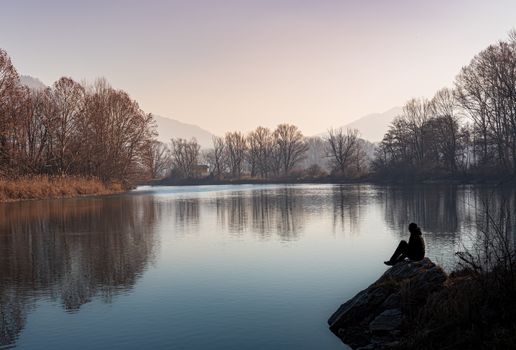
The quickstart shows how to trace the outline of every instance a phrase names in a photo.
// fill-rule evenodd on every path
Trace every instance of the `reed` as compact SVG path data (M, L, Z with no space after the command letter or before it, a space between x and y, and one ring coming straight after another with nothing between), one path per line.
M115 182L109 183L105 183L98 179L68 176L56 176L54 177L42 175L31 176L14 179L0 178L0 201L11 201L35 199L57 198L116 193L124 190L122 184Z

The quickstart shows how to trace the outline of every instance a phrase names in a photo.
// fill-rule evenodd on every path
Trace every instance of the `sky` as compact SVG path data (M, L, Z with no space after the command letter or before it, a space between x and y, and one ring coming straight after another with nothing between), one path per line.
M36 77L49 86L61 76L68 76L78 81L90 81L103 76L116 88L126 90L144 111L195 124L220 135L229 130L249 131L259 125L273 127L284 122L296 124L307 136L335 127L339 127L370 113L381 112L403 104L412 97L430 97L440 88L453 85L454 76L480 51L489 45L507 37L508 31L516 26L516 1L450 0L417 1L413 0L310 0L272 0L96 1L40 1L4 0L0 9L0 47L7 51L19 73Z

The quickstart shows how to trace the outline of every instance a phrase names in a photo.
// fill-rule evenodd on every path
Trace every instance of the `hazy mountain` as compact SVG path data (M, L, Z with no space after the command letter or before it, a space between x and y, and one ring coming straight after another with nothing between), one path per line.
M48 87L43 82L38 79L31 76L25 75L21 75L20 78L20 82L31 89L38 90L42 90Z
M402 107L394 107L382 113L375 113L369 114L343 126L345 128L358 129L360 133L360 137L371 142L380 142L388 129L390 124L396 116L400 115L402 111ZM324 136L328 133L324 132L317 136Z
M346 128L358 129L360 131L361 137L372 142L378 142L382 140L384 135L387 131L391 122L392 122L394 118L402 113L402 107L394 107L382 113L375 113L367 115L346 125Z
M195 137L202 148L212 148L212 134L196 125L184 123L173 119L156 115L153 115L156 121L159 140L168 144L171 138L184 138L188 139ZM371 142L380 142L393 119L402 112L402 107L394 107L382 113L375 113L364 116L342 127L346 128L359 129L362 138ZM48 87L38 79L27 75L21 75L20 78L21 83L33 89L43 89ZM326 132L315 135L317 136L326 136Z
M158 140L168 144L171 138L183 138L188 139L195 137L202 148L212 148L212 138L213 134L195 125L185 123L169 118L156 115L153 115L157 125L158 136Z

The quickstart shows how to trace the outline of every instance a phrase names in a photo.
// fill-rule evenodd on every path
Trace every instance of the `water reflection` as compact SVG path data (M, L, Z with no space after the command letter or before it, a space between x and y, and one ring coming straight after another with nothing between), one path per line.
M131 289L148 264L155 256L155 239L152 229L154 222L159 219L160 213L151 197L118 197L120 198L25 202L0 205L0 248L0 345L13 344L18 333L24 327L27 310L33 306L36 298L44 297L59 301L68 312L76 312L84 304L96 296L109 303L118 293Z
M351 187L347 186L335 186L333 189L333 229L335 233L338 230L342 231L346 230L354 235L359 233L358 220L363 209L364 205L368 203L368 195L363 193L364 191L363 186L359 185L356 185Z
M200 215L200 206L198 198L179 198L174 202L175 206L175 224L178 229L179 230L186 234L196 232L198 231Z
M252 194L246 193L238 193L231 195L216 197L213 202L217 213L217 223L220 228L227 231L235 236L239 236L250 230L258 234L261 238L266 239L271 238L274 233L278 235L280 239L285 241L298 239L299 235L302 231L304 221L307 213L310 209L303 192L292 188L287 187L276 190L261 190L253 191Z
M448 233L458 231L459 214L465 213L464 191L460 192L461 197L459 202L458 196L459 192L457 186L415 186L413 187L395 187L389 188L384 192L385 196L384 207L385 205L385 220L387 224L393 227L407 227L410 222L417 222L427 233Z
M93 299L111 303L117 295L131 291L150 264L157 261L158 242L162 241L168 250L162 254L172 266L164 266L161 260L153 274L159 281L152 290L165 289L161 295L175 298L162 298L156 309L150 309L148 317L156 318L154 327L159 324L169 327L170 321L175 320L177 328L185 323L185 315L201 314L204 310L197 310L200 297L181 300L187 303L184 313L173 318L174 312L159 312L180 307L172 303L186 290L185 295L205 290L211 295L217 269L231 268L220 275L248 276L247 266L257 270L249 275L267 287L275 288L284 278L273 279L276 265L267 267L268 261L281 262L278 273L307 275L306 285L300 276L297 291L309 289L314 277L320 278L320 286L339 279L327 270L329 266L363 266L363 252L379 256L378 265L373 261L370 265L381 269L383 256L378 254L386 245L408 237L407 227L410 222L415 221L423 228L430 258L446 263L438 257L452 258L469 231L475 235L477 226L486 222L485 211L495 214L503 210L515 213L515 190L493 187L455 186L378 187L366 185L323 185L287 186L253 186L246 189L236 186L221 191L157 189L157 193L138 193L107 198L13 203L0 206L0 345L13 344L26 323L28 313L37 310L37 300L51 300L79 318L81 306ZM251 305L256 285L233 280L232 288L222 292L224 296L234 288L249 285L251 290L243 289L241 295L246 296L245 305ZM227 322L236 318L227 312L226 299L221 299L215 311L217 320ZM274 293L272 299L286 305L293 302L292 290L285 294ZM268 258L261 260L237 260L258 252ZM306 254L313 254L313 261L329 263L304 264ZM293 249L272 249L276 242ZM173 283L166 285L167 276L177 276ZM339 258L342 265L335 264L333 256L342 253ZM240 249L248 254L235 254L230 249ZM220 240L232 240L220 245L212 243ZM187 348L189 339L185 338L182 348ZM304 296L300 305L310 304ZM510 225L516 225L514 213ZM254 244L265 240L272 244Z
M435 255L444 259L438 262L451 267L455 261L454 253L459 250L467 249L478 236L479 230L486 226L489 219L488 212L493 217L498 217L502 208L509 212L515 213L515 187L487 186L427 185L428 186L388 187L381 191L386 223L392 230L398 233L400 238L405 238L408 234L406 228L410 222L417 222L424 232L427 245Z

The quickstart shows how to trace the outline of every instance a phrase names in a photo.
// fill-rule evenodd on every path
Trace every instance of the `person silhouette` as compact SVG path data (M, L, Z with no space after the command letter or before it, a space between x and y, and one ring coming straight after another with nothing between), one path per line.
M416 223L410 223L408 227L410 234L409 242L408 243L404 240L401 241L395 251L390 260L384 262L386 265L391 266L408 258L410 260L417 261L423 259L425 254L425 244L423 239L421 230Z

